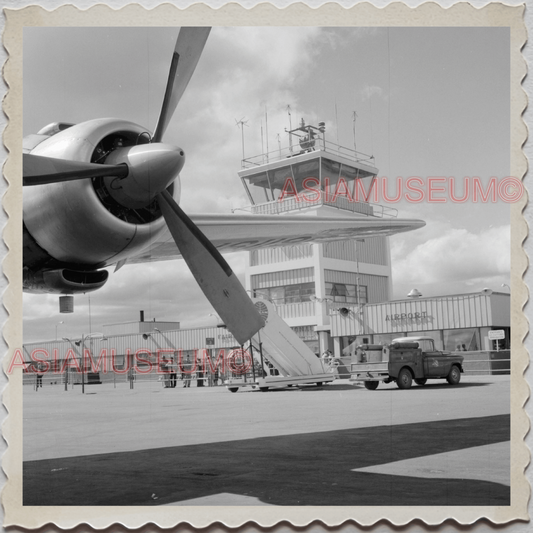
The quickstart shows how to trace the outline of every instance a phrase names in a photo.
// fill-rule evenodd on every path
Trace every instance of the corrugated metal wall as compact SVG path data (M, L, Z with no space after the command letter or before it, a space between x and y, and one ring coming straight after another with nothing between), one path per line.
M424 331L488 326L492 323L490 300L488 296L482 295L463 295L435 299L413 300L387 303L379 306L368 306L367 313L367 324L369 329L386 333L391 333L403 331Z
M364 263L382 265L389 265L388 248L386 241L386 237L377 237L375 238L367 239L363 242L356 242L352 240L342 241L333 241L324 245L324 257L351 261L355 262L358 260Z
M308 283L314 281L314 267L307 267L309 268L296 269L292 270L252 275L251 280L252 289L256 289L290 285L301 283Z
M239 344L226 329L213 327L162 332L151 332L148 338L144 339L142 334L131 334L110 336L105 340L98 338L85 340L85 350L90 349L95 362L104 349L109 357L113 351L118 355L124 355L128 350L132 353L142 349L153 353L177 350L191 350L209 348L217 349L234 347ZM29 360L33 351L40 350L34 355L39 359L51 361L55 358L64 359L70 349L74 351L68 356L80 357L82 345L73 347L72 343L65 341L47 341L47 342L24 344L25 360ZM213 339L214 345L208 345L205 339ZM44 354L48 354L50 358L46 358Z
M315 302L298 302L296 303L283 304L281 305L276 305L276 310L280 317L284 319L296 318L303 317L314 317L316 312L316 306Z
M346 305L353 311L346 317L334 312L331 316L332 336L347 336L351 335L411 332L478 327L489 327L494 325L493 320L490 296L478 294L409 300L362 306L359 312L354 305Z
M295 260L312 257L312 244L303 244L299 245L296 245L255 250L251 252L250 261L252 266L262 265Z
M389 299L388 286L388 278L385 276L379 276L367 274L359 274L359 285L366 286L367 288L368 302L373 303L386 301ZM352 272L345 272L326 269L324 270L325 282L348 284L357 285L357 274Z

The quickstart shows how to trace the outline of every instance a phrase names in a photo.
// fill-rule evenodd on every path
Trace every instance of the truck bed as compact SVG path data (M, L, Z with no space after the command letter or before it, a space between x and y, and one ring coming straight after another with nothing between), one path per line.
M377 362L352 363L350 371L351 375L350 381L380 380L384 379L388 377L388 362L384 361Z

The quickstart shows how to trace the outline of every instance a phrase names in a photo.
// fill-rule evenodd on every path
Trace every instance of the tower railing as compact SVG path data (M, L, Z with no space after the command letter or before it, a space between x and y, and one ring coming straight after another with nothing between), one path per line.
M244 211L259 215L264 215L281 214L296 211L302 211L306 209L327 206L369 217L388 218L396 218L398 214L397 209L382 205L365 202L359 202L351 201L344 197L337 197L334 201L330 199L326 200L322 195L318 198L310 200L300 196L299 197L291 196L280 201L276 200L274 201L251 205L246 207L233 209L233 212L238 211Z
M274 150L250 157L242 160L241 165L242 169L254 168L266 164L290 158L320 150L329 153L341 156L354 162L365 163L371 165L375 165L374 156L363 153L350 148L345 147L329 141L320 136L311 141L306 141L313 145L308 148L304 148L298 143L290 145L284 148L280 147L276 150Z

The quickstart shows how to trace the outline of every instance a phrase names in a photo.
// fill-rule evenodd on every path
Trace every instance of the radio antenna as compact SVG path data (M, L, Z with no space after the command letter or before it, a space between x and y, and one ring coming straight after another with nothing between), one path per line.
M335 114L336 132L336 137L337 145L339 145L339 134L338 125L337 106L337 101L335 96L334 106L335 108Z
M286 109L287 109L289 120L289 149L291 153L293 152L292 139L292 123L291 108L288 104Z
M244 120L245 117L243 117L238 121L235 119L236 126L241 128L242 150L242 155L241 168L244 168L245 153L244 136L244 126L248 127L247 120Z
M353 117L352 115L353 121L353 135L354 151L357 152L356 150L356 121L357 115L356 111L353 111ZM357 153L355 155L357 159Z
M265 126L266 146L266 158L267 164L269 161L269 153L268 134L268 117L267 106L265 103Z

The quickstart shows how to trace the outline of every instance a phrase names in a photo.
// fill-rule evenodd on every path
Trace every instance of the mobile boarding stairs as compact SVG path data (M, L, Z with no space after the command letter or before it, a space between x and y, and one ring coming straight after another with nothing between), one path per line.
M280 375L258 378L254 381L245 381L245 377L229 379L223 384L232 392L236 392L240 387L249 386L265 391L274 388L297 385L310 385L315 384L320 386L324 383L333 381L336 377L323 363L286 323L277 313L273 304L267 300L252 299L265 321L265 325L251 340L251 345L260 348L262 354L278 371Z

